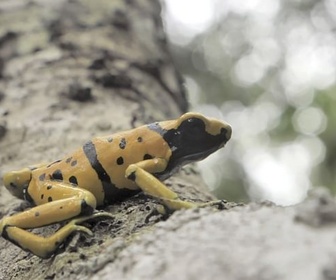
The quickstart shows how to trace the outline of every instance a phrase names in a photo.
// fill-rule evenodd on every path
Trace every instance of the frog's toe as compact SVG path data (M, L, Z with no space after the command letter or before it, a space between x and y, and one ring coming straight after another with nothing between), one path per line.
M215 200L215 205L213 206L216 206L218 210L222 210L227 209L227 201L225 200L219 200L218 199L217 204Z
M79 217L71 220L68 224L73 225L78 225L90 220L99 219L107 219L105 218L113 219L114 217L112 214L104 211L99 211L101 212L96 212L92 214L93 215Z
M218 210L222 210L227 208L227 201L225 200L214 200L216 201L205 202L207 203L202 203L200 206L201 208L206 207L214 207L218 209Z
M83 226L75 225L73 225L73 231L78 231L83 232L90 236L93 236L93 232L89 229Z

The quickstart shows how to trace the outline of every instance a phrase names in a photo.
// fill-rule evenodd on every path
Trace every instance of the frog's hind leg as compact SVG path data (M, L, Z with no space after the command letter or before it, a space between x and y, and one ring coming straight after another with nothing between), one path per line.
M5 238L25 250L29 251L38 256L44 258L49 257L64 240L74 231L81 231L88 234L92 234L90 230L83 226L78 225L86 220L101 216L109 216L109 213L102 213L92 214L96 206L96 200L93 194L86 190L78 188L62 182L48 181L44 181L35 189L40 190L33 195L34 191L29 188L30 194L35 202L39 203L43 203L42 199L46 199L47 203L39 205L21 213L11 216L3 218L0 222L0 234ZM25 230L40 227L71 219L75 218L59 230L54 234L48 237L42 237ZM42 197L47 194L46 198Z

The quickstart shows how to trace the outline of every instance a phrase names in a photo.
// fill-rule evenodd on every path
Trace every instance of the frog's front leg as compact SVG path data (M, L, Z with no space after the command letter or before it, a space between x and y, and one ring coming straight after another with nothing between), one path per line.
M181 200L177 194L166 186L151 173L159 173L165 170L167 166L167 160L160 158L155 158L153 159L145 160L135 164L131 164L126 170L126 178L127 178L135 182L142 190L145 193L159 199L169 208L173 210L176 210L184 208L193 208L201 206L196 203Z
M92 214L96 206L96 199L93 194L86 190L78 188L62 182L48 181L43 181L40 186L34 185L29 187L29 191L35 202L41 200L41 191L48 194L46 198L49 202L32 208L24 212L3 218L0 222L0 233L3 237L17 245L23 249L43 258L49 257L64 240L74 231L82 231L91 234L90 230L78 224L88 219L102 215L107 216L109 215L104 213ZM85 217L75 219L67 224L54 234L49 237L42 237L25 230L28 229L37 228L73 218L81 215L85 215Z

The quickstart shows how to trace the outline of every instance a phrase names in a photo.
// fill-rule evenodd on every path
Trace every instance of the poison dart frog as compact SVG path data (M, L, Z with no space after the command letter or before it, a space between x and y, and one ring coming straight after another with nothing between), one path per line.
M0 235L23 249L43 258L50 257L64 240L74 231L80 231L92 235L91 231L80 224L89 219L112 216L106 212L95 212L96 207L108 204L142 191L146 194L157 198L168 208L173 210L200 206L194 202L185 201L180 199L177 194L165 186L162 182L185 164L203 159L224 146L231 136L231 127L227 123L198 114L189 112L177 119L153 123L130 130L102 137L97 137L87 142L77 150L61 159L48 164L39 164L17 171L7 172L3 177L4 186L16 197L27 200L36 206L23 212L3 218L0 222ZM70 221L50 237L39 236L26 230L57 223L63 221Z

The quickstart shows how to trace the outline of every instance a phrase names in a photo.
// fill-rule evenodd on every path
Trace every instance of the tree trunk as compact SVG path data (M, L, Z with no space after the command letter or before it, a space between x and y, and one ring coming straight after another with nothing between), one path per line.
M158 1L151 0L41 1L0 1L0 173L21 168L39 162L56 160L81 145L93 136L108 134L153 121L176 117L187 110L187 102L179 74L175 69L169 54L160 18L160 7ZM227 279L336 279L335 237L336 201L328 194L319 190L301 206L284 208L268 204L254 204L234 208L227 211L217 211L212 208L176 211L171 217L161 215L156 209L158 202L141 194L103 209L115 214L114 220L93 221L90 226L95 235L91 237L78 233L69 238L53 257L43 260L0 238L0 279ZM193 166L188 166L166 183L186 199L208 200L213 199L200 180ZM0 191L0 217L24 210L30 205L13 197L2 187ZM51 226L33 231L46 236L55 231L58 226Z
M59 1L55 2L31 1L0 1L0 90L1 94L0 173L18 169L37 163L54 161L81 145L93 136L109 134L156 120L163 120L177 117L187 109L187 102L180 76L174 67L168 49L160 17L161 7L157 1L144 0L130 1ZM141 194L121 203L104 208L115 214L115 220L92 223L95 236L91 238L79 233L69 240L56 256L48 260L42 260L0 238L0 279L9 279L13 277L28 279L70 277L74 272L80 277L91 275L116 257L121 249L131 243L133 236L143 232L157 222L167 218L156 211L157 202ZM193 167L189 167L167 183L183 196L190 199L208 200L213 198L199 180ZM3 186L0 192L0 209L2 216L21 211L30 205L12 197ZM35 230L38 234L47 235L56 230L56 226ZM123 240L122 244L116 238Z

